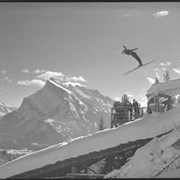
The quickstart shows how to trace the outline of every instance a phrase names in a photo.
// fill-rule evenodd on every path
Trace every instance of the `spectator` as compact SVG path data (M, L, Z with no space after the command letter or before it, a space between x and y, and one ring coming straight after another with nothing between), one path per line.
M134 98L133 100L133 107L135 114L135 119L137 119L139 115L138 114L138 110L139 112L138 108L139 110L138 103Z
M133 107L131 102L129 102L128 107L128 111L130 111L130 120L132 120L132 115Z

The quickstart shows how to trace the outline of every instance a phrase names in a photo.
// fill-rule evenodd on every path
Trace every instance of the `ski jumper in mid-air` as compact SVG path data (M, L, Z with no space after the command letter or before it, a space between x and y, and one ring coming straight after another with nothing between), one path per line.
M122 46L124 47L124 51L123 49L122 54L130 55L136 59L138 61L139 65L138 67L142 66L143 65L141 60L136 53L137 52L133 52L139 48L131 49L132 50L128 49L126 48L128 47Z

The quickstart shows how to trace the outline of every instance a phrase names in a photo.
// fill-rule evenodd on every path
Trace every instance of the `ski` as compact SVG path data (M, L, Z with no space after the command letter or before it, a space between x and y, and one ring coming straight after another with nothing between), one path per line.
M126 75L134 71L147 65L156 61L158 60L154 60L149 62L148 62L144 64L141 66L136 67L124 73L124 75Z

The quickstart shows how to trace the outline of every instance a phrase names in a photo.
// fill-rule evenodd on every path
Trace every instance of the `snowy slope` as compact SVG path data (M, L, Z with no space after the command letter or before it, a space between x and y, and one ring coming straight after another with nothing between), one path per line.
M131 141L152 137L169 132L175 128L180 125L180 103L172 109L164 113L157 113L149 115L146 115L142 118L138 120L124 124L118 128L106 130L98 132L93 135L84 137L80 137L68 143L58 144L31 154L17 159L8 163L0 168L0 178L4 178L42 167L49 164L53 164L58 161L62 161L66 159L79 156L85 154L117 146L117 145Z
M7 114L8 113L9 113L17 109L17 108L6 104L3 102L1 102L0 105L0 117L1 117Z
M32 149L41 149L45 147L65 141L69 140L76 137L90 133L93 133L97 131L97 125L99 122L101 114L105 122L105 127L110 127L110 111L113 101L109 98L102 95L97 90L93 90L78 86L66 85L61 84L56 80L51 78L46 82L45 86L35 93L23 99L21 106L15 111L4 116L0 120L0 140L1 148L5 148L21 149L25 148Z
M166 178L169 177L173 178L174 177L180 177L180 171L179 173L180 163L180 129L176 130L175 130L170 133L159 138L155 138L144 146L138 149L135 153L131 160L118 170L113 170L112 172L105 176L105 178L113 178L111 177L120 178L150 178L155 177L157 178L162 177Z

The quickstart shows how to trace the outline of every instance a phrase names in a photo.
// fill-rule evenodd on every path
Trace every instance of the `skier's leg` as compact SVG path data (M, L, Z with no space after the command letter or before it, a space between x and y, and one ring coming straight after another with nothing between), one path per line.
M141 60L135 52L131 52L131 54L138 62L140 67L141 66L143 65Z

